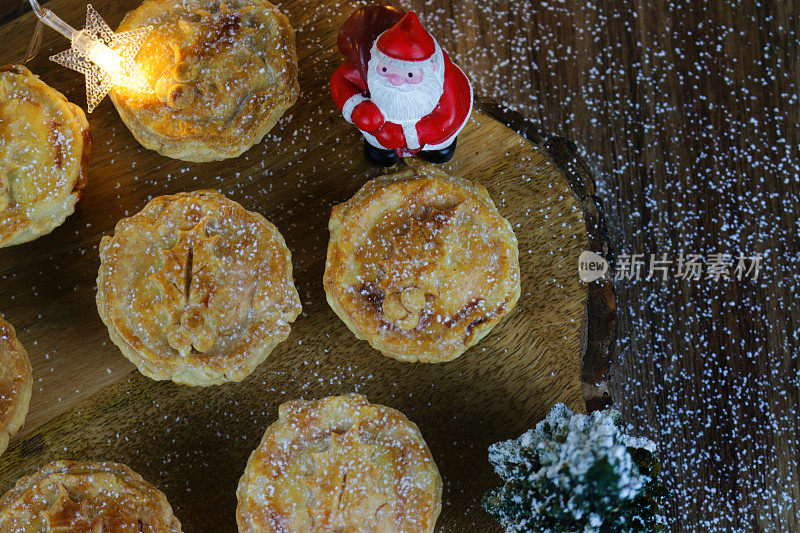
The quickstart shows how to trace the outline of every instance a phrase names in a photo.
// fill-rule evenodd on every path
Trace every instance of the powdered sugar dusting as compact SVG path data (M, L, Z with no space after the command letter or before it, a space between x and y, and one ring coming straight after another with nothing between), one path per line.
M624 5L547 0L503 9L464 3L441 10L422 2L405 2L423 11L420 17L473 80L477 94L499 99L531 118L544 130L576 140L597 178L613 248L619 253L727 253L765 256L759 281L729 282L628 281L616 283L620 320L618 350L613 372L613 394L632 432L651 435L661 446L667 483L674 488L670 516L685 530L751 531L753 527L797 529L799 520L798 435L800 370L795 356L800 337L795 327L797 278L800 262L796 244L800 182L800 113L797 15L784 4L724 2L700 5L685 0ZM474 46L475 36L490 31L496 49Z

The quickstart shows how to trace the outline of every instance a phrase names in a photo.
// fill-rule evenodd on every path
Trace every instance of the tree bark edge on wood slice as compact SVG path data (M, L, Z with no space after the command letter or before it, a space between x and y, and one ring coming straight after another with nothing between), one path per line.
M610 246L607 229L603 216L602 201L595 193L595 181L588 166L578 154L575 144L568 140L558 136L541 135L535 125L518 113L489 99L479 99L476 103L477 108L520 134L549 156L558 169L563 173L578 201L584 216L588 240L588 248L613 264L613 252ZM581 381L584 401L588 412L608 408L614 403L609 387L611 361L616 345L617 307L613 284L609 274L603 278L587 284L587 292L583 322L581 328Z

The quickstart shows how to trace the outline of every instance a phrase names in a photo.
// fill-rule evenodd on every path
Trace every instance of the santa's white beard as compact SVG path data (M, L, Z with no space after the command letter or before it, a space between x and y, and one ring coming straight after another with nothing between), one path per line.
M376 57L369 61L367 82L371 100L377 105L387 121L397 123L415 123L433 111L442 96L444 84L443 64L435 71L431 68L429 62L422 62L423 80L417 85L406 83L399 87L392 85L388 78L379 75L375 69Z

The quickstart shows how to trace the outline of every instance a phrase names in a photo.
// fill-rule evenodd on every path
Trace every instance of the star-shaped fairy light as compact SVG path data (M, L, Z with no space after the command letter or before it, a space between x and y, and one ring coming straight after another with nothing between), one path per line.
M50 57L51 60L85 75L87 102L89 113L95 108L112 87L123 87L132 91L140 92L147 89L147 83L134 59L151 30L150 26L116 34L91 5L87 5L86 26L81 30L76 30L70 26L48 9L42 7L34 0L29 0L34 11L41 21L69 39L72 43L70 48Z

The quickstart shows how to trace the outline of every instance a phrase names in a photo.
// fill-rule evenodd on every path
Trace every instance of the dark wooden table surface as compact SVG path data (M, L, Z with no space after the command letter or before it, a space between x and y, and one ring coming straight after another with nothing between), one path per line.
M612 372L615 401L632 430L660 442L668 481L675 491L668 511L671 529L691 531L800 531L799 411L800 395L798 280L799 257L800 124L800 2L665 1L595 2L545 0L540 2L417 0L399 4L417 9L427 25L471 77L478 93L512 106L546 131L562 135L576 142L595 171L619 270L631 254L643 254L642 279L617 279L620 332ZM676 279L679 255L697 254L709 261L716 254L763 256L757 279L707 278L707 265L700 279ZM668 272L647 280L650 253L667 260ZM21 1L0 0L0 22L22 13Z

